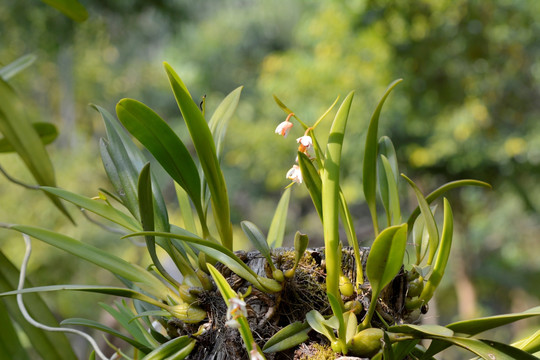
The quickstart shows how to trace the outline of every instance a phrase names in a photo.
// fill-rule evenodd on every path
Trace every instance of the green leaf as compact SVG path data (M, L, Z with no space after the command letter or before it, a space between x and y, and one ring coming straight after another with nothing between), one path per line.
M210 264L207 264L209 270L211 275L214 280L224 300L228 307L230 306L229 300L233 298L238 298L238 294L234 291L220 272L214 267ZM235 320L240 324L239 331L243 339L245 345L249 353L253 348L252 343L253 345L254 341L253 335L246 317L241 314Z
M500 360L539 360L536 357L528 353L508 345L488 340L481 340L469 338L453 337L446 337L444 338L439 338L440 340L463 348L470 351L486 360L491 360L495 359Z
M386 198L385 209L387 210L388 218L388 225L397 225L401 223L401 216L400 203L399 199L397 182L395 180L395 176L391 165L388 159L381 153L380 158L382 167L381 186L381 196L383 196L383 183L386 190Z
M271 255L271 251L267 241L260 229L254 224L248 221L241 221L241 228L255 248L257 250L264 256L272 270L275 270L275 267L272 261Z
M381 232L374 241L367 259L366 270L367 276L372 288L371 303L363 323L363 329L368 326L375 309L378 297L383 288L389 284L401 268L405 251L407 239L407 224L400 225L389 227Z
M14 359L29 360L29 357L25 349L22 345L20 341L12 321L9 315L8 310L2 301L0 301L0 322L2 325L0 340L0 353L7 359Z
M201 184L197 168L188 150L182 142L166 122L162 119L151 109L145 105L135 100L129 99L123 99L117 105L117 114L119 119L132 135L142 143L175 181L184 188L193 202L201 220L201 223L206 223L201 201Z
M73 20L79 22L85 21L88 17L88 13L85 7L76 0L40 0L50 6L55 8Z
M353 313L355 312L350 311L346 313L345 312L346 328L346 334L345 339L347 344L350 343L351 339L356 335L357 331L357 324L358 326L356 314Z
M430 209L429 204L419 189L413 181L403 174L401 174L407 181L413 189L417 198L421 212L424 217L425 223L429 236L429 245L428 254L427 265L431 265L435 256L437 249L439 245L439 235L436 223L433 214Z
M540 306L538 306L519 313L499 315L474 319L455 322L445 326L457 333L467 334L471 336L482 332L520 320L536 316L540 316Z
M152 235L173 238L173 245L178 240L186 242L225 265L239 276L253 284L254 286L263 291L272 292L277 292L281 290L281 285L273 279L264 278L259 276L251 269L230 250L219 244L191 236L187 235L156 232L141 232L123 236L126 237Z
M138 231L142 230L140 223L133 218L120 211L108 204L100 202L100 200L96 200L79 195L59 188L47 187L41 187L42 190L46 192L70 202L79 207L88 210L121 226L131 231Z
M138 192L139 208L141 216L141 221L144 231L154 231L155 227L154 220L154 200L152 192L152 187L150 167L150 163L147 163L142 169L139 176L138 185ZM154 236L148 234L145 239L148 251L153 263L161 275L165 277L170 283L176 286L180 285L165 269L161 263L157 255L155 246L156 240Z
M265 344L263 348L263 352L268 353L273 353L286 350L298 345L308 340L308 334L311 329L307 322L298 322L298 321L288 325L280 330L271 337Z
M291 189L287 188L283 193L277 206L269 228L267 239L269 246L273 249L277 248L282 247L283 243L287 220L288 209L290 200Z
M99 303L99 305L109 313L120 325L123 328L138 342L152 349L156 347L159 344L137 320L133 321L135 315L128 306L125 301L120 302L115 302L116 309L109 305L104 303Z
M435 190L424 198L429 205L435 200L441 196L448 191L455 188L465 186L477 186L486 188L490 189L492 188L490 184L481 181L468 179L464 179L462 180L454 181L445 184ZM421 212L420 207L417 207L411 214L406 222L411 230L415 220Z
M169 64L164 63L165 69L170 81L171 86L179 107L189 131L198 156L211 194L212 208L218 231L221 237L222 243L227 249L232 249L232 227L230 219L230 211L229 202L225 180L218 161L216 149L211 132L202 114L197 106L193 101L183 82Z
M137 147L121 124L106 110L96 105L91 106L100 113L104 122L112 153L114 157L118 158L129 174L133 185L137 180L137 176L148 161L139 148ZM156 178L152 173L152 191L155 202L155 215L156 228L161 231L170 231L167 209ZM138 203L133 202L132 206L135 208L138 207ZM120 166L118 170L122 171Z
M336 340L333 330L328 326L325 318L316 310L310 310L306 315L306 320L310 327L314 330L323 335L332 342Z
M390 84L378 104L371 118L367 133L365 148L363 167L363 182L364 194L371 214L374 227L375 235L378 235L379 229L377 217L376 200L376 196L377 172L376 168L378 144L378 124L381 110L386 99L395 86L403 80L399 79Z
M425 302L429 301L432 297L436 288L437 288L444 274L451 250L453 231L453 213L448 200L444 197L444 218L441 241L437 257L433 266L433 271L428 280L419 298L421 300Z
M238 105L243 86L240 86L227 95L222 101L213 114L209 122L209 127L214 139L214 143L216 144L216 150L217 156L219 159L223 148L223 141L228 124L235 112Z
M402 325L393 326L389 327L387 331L395 333L409 334L421 338L429 336L450 337L454 336L454 331L443 326L437 325L423 325L406 324Z
M115 189L116 193L121 200L121 204L125 206L136 219L140 221L140 215L138 206L137 191L137 172L130 162L123 148L116 146L119 144L114 141L112 143L104 139L100 139L100 153L103 164L108 177Z
M193 339L186 335L184 335L173 339L162 345L157 348L145 356L142 360L151 360L178 359L183 359L187 354L183 357L179 357L177 356L173 358L174 354L187 348L187 349L191 348L192 349L196 341L197 340Z
M332 311L334 315L338 321L339 325L337 331L338 329L338 335L339 339L346 343L347 328L345 322L344 316L341 303L341 297L339 300L332 294L328 292L327 294Z
M304 183L305 183L313 203L318 214L322 221L322 181L320 176L310 159L306 155L301 152L298 152L298 162L301 170Z
M44 292L61 291L80 291L98 293L123 297L141 300L157 306L162 306L163 304L138 291L131 289L116 287L93 285L52 285L50 286L43 286L27 288L20 290L14 290L0 293L0 297L12 296L19 294L28 294Z
M337 112L331 128L325 154L324 167L321 174L322 186L322 211L326 266L327 270L327 292L336 297L336 299L341 300L339 289L339 277L341 270L341 256L339 236L339 185L340 167L342 146L348 117L354 93L350 92L344 100Z
M46 150L39 136L26 115L24 109L25 105L16 95L13 90L5 81L0 79L0 113L0 131L23 161L38 184L42 186L56 186L55 176L53 166ZM73 222L73 220L59 199L49 195L48 196L51 200L60 211Z
M96 321L87 319L79 318L69 318L71 319L66 319L61 322L61 326L83 326L105 332L125 341L145 354L149 353L152 350L145 345L127 336L116 330L102 324Z
M37 58L34 54L28 54L18 58L12 62L0 68L0 78L7 82L14 76L28 67L34 63Z
M539 330L535 332L535 333L528 337L512 344L512 346L520 349L529 353L533 353L539 351L540 351L540 330Z
M20 225L10 225L9 228L26 234L72 254L85 260L91 262L120 276L134 282L139 286L144 286L144 290L148 291L160 299L166 299L170 291L163 283L138 265L130 263L113 255L109 252L76 240L67 236L44 229L30 226Z
M31 124L42 141L43 145L47 145L51 143L56 139L58 135L58 131L55 125L51 123L43 122L36 122ZM16 150L6 138L0 138L0 153L16 152Z
M24 318L19 308L15 297L6 297L0 300L4 304L13 322L17 324L22 332L26 335L30 342L31 347L39 354L43 360L76 360L77 358L65 334L57 332L48 332L35 327ZM42 299L38 293L24 295L24 302L31 317L42 323L51 326L58 326L58 323L54 315ZM19 270L5 256L1 251L0 253L0 292L7 291L17 288L19 279ZM24 286L30 287L33 285L26 279ZM23 355L9 358L12 359L25 359ZM8 340L7 335L2 332L1 338ZM2 326L7 328L8 324L2 321Z

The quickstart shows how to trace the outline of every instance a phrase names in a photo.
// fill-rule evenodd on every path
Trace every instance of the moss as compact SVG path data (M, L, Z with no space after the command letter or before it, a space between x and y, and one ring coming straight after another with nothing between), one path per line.
M335 359L336 355L329 345L324 345L316 343L311 343L308 345L302 345L295 353L295 360L326 360Z

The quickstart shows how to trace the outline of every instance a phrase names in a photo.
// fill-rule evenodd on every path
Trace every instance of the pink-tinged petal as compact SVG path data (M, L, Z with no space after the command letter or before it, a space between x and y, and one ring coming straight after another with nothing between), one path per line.
M303 179L301 171L299 166L297 165L293 165L293 167L287 172L286 177L288 179L300 184L303 182Z
M313 143L311 137L307 135L305 135L295 140L306 149L311 147Z
M293 125L293 123L289 121L285 121L281 123L276 127L275 133L280 135L284 137L287 137L288 134Z

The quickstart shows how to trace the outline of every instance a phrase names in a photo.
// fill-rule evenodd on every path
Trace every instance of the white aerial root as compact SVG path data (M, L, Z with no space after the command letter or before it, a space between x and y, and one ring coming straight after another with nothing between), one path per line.
M24 318L32 325L43 330L53 332L65 332L80 335L88 341L94 350L97 356L102 360L111 360L102 353L94 339L89 335L81 331L72 328L52 327L47 326L38 322L31 317L25 307L21 293L16 295L18 306ZM31 244L31 240L29 236L25 234L22 234L25 241L26 249L20 272L19 282L17 290L20 291L23 289L28 262L32 249Z

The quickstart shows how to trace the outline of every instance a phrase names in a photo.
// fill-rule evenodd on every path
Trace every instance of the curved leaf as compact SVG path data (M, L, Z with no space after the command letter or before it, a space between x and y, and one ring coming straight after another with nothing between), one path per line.
M379 229L377 217L376 200L376 182L377 172L376 168L378 144L378 124L381 110L386 99L395 86L403 80L399 79L391 83L386 90L383 96L379 102L371 118L368 129L366 139L363 167L363 186L365 198L371 213L375 234L378 235Z
M205 219L201 202L201 184L197 168L188 150L182 142L166 122L150 108L143 104L135 100L129 99L123 99L118 103L116 107L118 118L130 133L142 143L175 181L184 188L192 200L201 219Z
M277 206L268 231L267 241L270 247L274 249L283 246L284 235L286 227L288 209L290 198L291 191L288 187L283 193Z
M4 80L0 79L0 113L0 131L13 148L24 162L38 184L42 186L56 186L56 180L52 163L42 141L24 112L24 104L18 97L13 90ZM58 209L73 222L73 220L59 199L53 196L47 195Z
M271 255L271 251L269 247L268 243L261 231L256 225L248 221L241 221L241 228L255 248L264 256L272 270L276 270L272 260Z
M203 170L207 184L211 194L212 208L218 231L221 237L222 243L227 249L232 249L232 227L230 219L230 209L229 202L225 180L218 161L215 144L210 129L201 112L192 99L190 94L180 78L168 63L164 63L165 69L176 100L189 131Z
M309 158L302 152L298 152L298 162L301 170L304 183L305 183L313 203L318 214L322 222L322 182L321 177L313 164Z
M102 324L96 321L87 319L79 318L71 318L63 320L60 324L63 326L83 326L95 329L101 331L105 332L125 341L145 354L151 351L147 346L127 336L116 330Z
M195 342L195 340L186 335L173 339L160 346L145 356L142 360L163 360L186 348L192 347ZM175 359L179 359L179 357L175 357Z
M141 225L133 218L120 211L108 204L103 203L98 200L91 199L59 188L47 187L41 187L42 190L46 192L70 202L79 207L85 209L105 218L131 231L138 231L142 230Z
M137 284L139 287L144 285L145 290L162 299L166 299L170 291L164 284L148 272L137 265L128 262L120 258L115 256L109 252L76 240L67 236L44 229L30 226L20 225L10 225L9 228L26 234L49 244L95 264Z
M238 105L243 86L240 86L226 96L215 110L209 122L209 127L214 139L216 146L216 154L219 159L223 146L223 139L225 135L228 123L234 114Z
M273 353L285 350L291 348L300 344L308 340L308 334L311 329L307 322L298 322L298 321L288 325L280 330L271 337L265 344L263 348L263 352L268 353Z
M465 186L477 186L486 188L491 189L491 185L485 182L469 179L464 179L447 183L441 186L425 197L425 199L429 205L435 200L441 196L448 191L455 188ZM408 218L407 223L411 230L414 222L420 213L420 208L418 205Z
M20 57L8 64L4 66L0 67L0 78L7 81L14 76L28 67L34 63L37 58L34 54L28 54Z
M431 265L435 256L437 249L439 245L439 235L436 223L433 214L430 209L429 204L419 189L413 181L403 174L400 176L404 177L413 189L417 198L421 212L424 217L425 223L429 236L429 245L428 254L427 265Z

